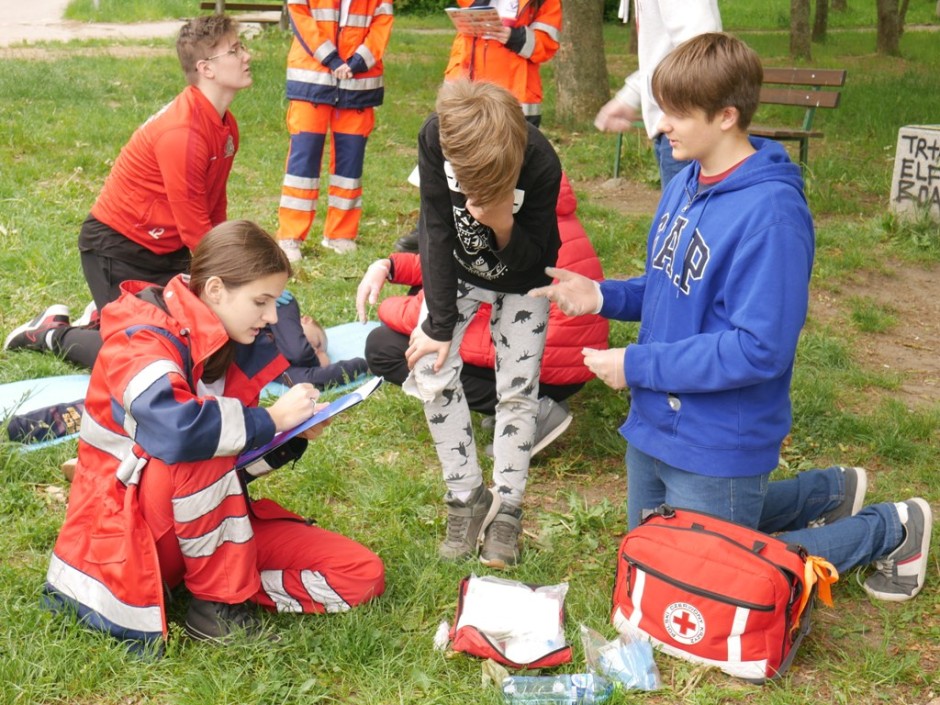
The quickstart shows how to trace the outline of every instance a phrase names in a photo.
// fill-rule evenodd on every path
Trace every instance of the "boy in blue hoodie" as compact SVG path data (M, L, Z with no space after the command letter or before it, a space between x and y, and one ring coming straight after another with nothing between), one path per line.
M627 439L628 527L638 526L643 512L663 503L707 512L772 533L786 532L784 538L831 562L841 571L875 561L878 569L863 585L868 593L879 599L902 601L914 597L924 585L932 521L930 505L921 498L862 507L867 481L864 469L836 467L805 472L787 480L768 482L792 423L789 390L798 338L806 317L815 233L799 170L778 143L748 136L747 128L758 104L763 72L759 58L746 44L725 33L708 33L684 42L659 65L652 78L652 92L665 113L657 128L669 139L675 159L693 161L665 189L649 234L645 274L625 281L594 282L564 270L547 270L559 283L529 292L553 300L568 316L595 312L612 319L641 321L637 344L604 351L584 350L585 364L613 389L630 388L631 407L620 433Z

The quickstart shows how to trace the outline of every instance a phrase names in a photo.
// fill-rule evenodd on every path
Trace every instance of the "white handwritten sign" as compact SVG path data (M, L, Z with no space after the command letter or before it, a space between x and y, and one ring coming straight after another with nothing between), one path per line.
M927 210L935 219L940 220L940 125L927 125L925 126L906 126L899 129L891 192L891 207L896 213L917 215Z

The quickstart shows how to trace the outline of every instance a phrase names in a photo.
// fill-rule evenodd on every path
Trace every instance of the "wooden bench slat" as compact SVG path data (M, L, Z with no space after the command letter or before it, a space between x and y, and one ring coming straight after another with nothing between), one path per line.
M760 104L774 104L807 107L836 108L839 104L841 94L837 91L829 91L793 88L787 89L783 88L761 87Z
M254 3L224 2L225 11L272 11L281 12L283 8L283 3L275 3L271 2L265 3ZM214 10L216 6L215 2L208 1L200 3L200 9L207 10Z
M844 86L847 73L847 70L830 69L779 68L774 67L764 67L764 84L775 83L791 85L807 85L825 87L839 87Z
M823 132L816 130L805 130L775 127L757 126L752 125L748 130L750 134L773 139L798 139L819 137L823 137Z

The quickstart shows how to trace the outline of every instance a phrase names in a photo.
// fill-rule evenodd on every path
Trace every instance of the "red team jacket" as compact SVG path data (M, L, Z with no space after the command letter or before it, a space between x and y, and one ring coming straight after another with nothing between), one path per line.
M190 85L171 102L137 129L117 158L91 213L95 218L156 254L166 254L185 247L192 250L211 228L227 219L227 181L239 144L238 126L234 117L229 111L222 118L203 93Z
M569 318L551 304L547 336L540 377L542 382L558 385L581 383L592 379L593 375L583 364L582 347L606 349L608 345L609 325L608 320L594 314ZM576 214L577 199L567 179L563 175L556 210L561 240L557 267L568 269L598 281L603 279L602 266ZM486 368L494 368L495 354L489 330L490 304L484 304L478 310L467 330L461 345L461 357L466 363ZM378 316L381 322L397 332L409 335L417 324L424 295L420 292L414 296L395 296L384 299L378 307ZM418 287L422 281L419 258L417 254L392 253L394 282Z
M87 624L121 639L155 642L166 635L163 586L154 539L139 510L138 491L141 474L156 457L164 463L214 463L224 472L233 468L236 454L269 441L276 431L268 412L256 407L262 388L286 369L288 362L279 354L270 336L261 335L251 346L237 346L236 360L225 377L223 397L199 392L192 380L200 380L205 361L229 339L219 319L190 291L181 275L169 282L162 299L167 310L145 298L155 290L142 282L125 282L121 299L105 308L101 320L104 343L91 377L78 445L78 463L70 494L66 518L56 543L46 579L45 592L51 603L72 606ZM159 414L159 423L146 423Z

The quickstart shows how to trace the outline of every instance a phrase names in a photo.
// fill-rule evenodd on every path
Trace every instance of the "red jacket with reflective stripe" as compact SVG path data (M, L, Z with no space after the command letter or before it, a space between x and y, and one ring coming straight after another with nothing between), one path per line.
M120 299L104 308L101 318L104 343L91 376L78 446L78 463L71 488L66 519L55 545L45 589L54 599L74 606L89 625L121 638L154 641L166 635L162 581L153 536L138 510L137 483L152 457L167 463L218 463L221 472L233 466L237 453L271 440L275 429L268 413L256 406L262 389L289 365L277 351L272 338L263 334L251 346L237 345L236 362L227 369L222 396L215 396L191 380L200 380L205 361L229 339L219 319L188 288L180 275L166 286L162 299L168 311L137 294L151 286L141 282L125 282Z
M583 364L582 348L607 349L610 323L598 315L567 317L553 303L550 308L547 336L540 377L543 382L558 385L586 382L594 376ZM556 210L561 240L556 266L574 271L597 281L604 280L601 264L576 214L577 199L567 179L563 175ZM461 345L461 357L466 363L487 368L494 368L495 354L489 328L490 304L482 304L469 325ZM378 307L378 317L382 323L408 336L417 324L424 295L419 291L416 296L395 296L384 299ZM415 254L392 253L394 283L420 287L422 281L419 256Z
M203 93L190 85L171 102L138 128L118 156L91 213L98 220L156 254L165 254L185 247L192 250L211 228L227 219L227 182L239 144L238 126L233 115L228 110L222 118Z

